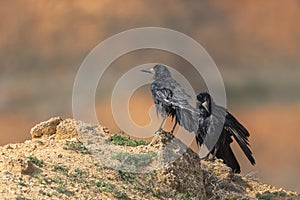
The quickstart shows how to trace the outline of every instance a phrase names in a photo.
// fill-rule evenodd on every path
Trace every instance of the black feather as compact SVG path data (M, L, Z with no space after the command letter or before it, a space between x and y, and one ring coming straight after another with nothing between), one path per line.
M231 144L233 140L232 141L231 137L226 137L226 134L220 134L222 135L220 136L225 138L220 138L218 145L218 149L216 153L216 157L223 160L225 164L231 168L235 173L240 173L240 166L230 146L230 142Z
M217 135L215 132L217 126L222 126L221 134L211 152L213 154L218 158L223 159L224 163L233 169L234 172L239 173L240 171L240 167L238 162L230 146L233 140L232 140L231 136L233 137L240 147L252 165L255 165L255 160L250 149L248 138L250 135L246 128L241 124L238 121L235 117L224 108L217 105L216 106L210 95L206 92L197 94L197 107L200 113L199 120L198 134L201 138L200 143L201 146L206 137L211 137ZM224 124L222 124L222 117L225 117Z
M163 65L159 64L154 66L152 70L142 70L148 72L154 72L154 80L151 86L151 91L153 100L156 106L157 113L160 113L163 118L171 116L175 120L175 124L172 130L173 132L178 122L178 124L186 129L187 131L196 133L198 128L197 117L196 118L197 113L196 109L191 106L188 101L191 97L188 95L177 81L173 79L168 69Z

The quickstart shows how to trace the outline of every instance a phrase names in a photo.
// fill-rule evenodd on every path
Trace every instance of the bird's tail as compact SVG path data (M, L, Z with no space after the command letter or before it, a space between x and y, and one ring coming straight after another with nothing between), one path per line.
M246 156L252 165L256 164L255 163L255 160L253 156L252 157L252 152L249 147L248 137L250 136L249 132L247 131L245 127L243 127L229 112L227 116L228 118L228 120L226 120L227 125L226 127L226 123L224 129L230 129L227 131L230 131L235 139Z
M230 167L233 171L235 173L240 173L240 166L230 146L230 144L232 141L232 139L228 136L226 135L225 141L219 144L216 155L216 157L222 159L226 165Z

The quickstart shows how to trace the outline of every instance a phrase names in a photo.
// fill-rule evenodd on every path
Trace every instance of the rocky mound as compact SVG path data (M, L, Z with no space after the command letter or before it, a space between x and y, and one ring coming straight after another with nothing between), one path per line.
M34 126L31 131L32 140L17 144L10 144L0 147L0 187L1 199L299 199L299 195L294 192L290 192L235 174L219 160L212 162L200 161L196 154L170 133L156 133L153 139L150 143L138 140L134 140L122 134L110 134L106 128L69 119L63 120L59 116Z

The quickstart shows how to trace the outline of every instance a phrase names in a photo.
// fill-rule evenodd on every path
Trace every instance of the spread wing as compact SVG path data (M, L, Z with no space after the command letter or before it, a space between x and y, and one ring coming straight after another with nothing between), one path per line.
M178 119L178 123L184 127L187 131L197 133L198 127L198 114L197 110L190 105L186 102L182 103L179 103L178 107L176 110L176 114Z
M186 99L186 95L181 95L180 93L176 94L169 88L168 88L157 82L155 82L151 84L151 90L153 99L156 105L157 111L162 113L166 112L167 113L172 113L172 117L176 116L176 119L179 124L180 125L184 127L187 131L196 133L198 128L198 117L197 115L198 111L190 105Z

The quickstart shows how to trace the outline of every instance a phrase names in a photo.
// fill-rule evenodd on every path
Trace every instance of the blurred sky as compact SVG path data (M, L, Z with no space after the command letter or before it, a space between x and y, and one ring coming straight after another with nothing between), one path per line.
M261 1L257 0L236 1L232 0L218 1L143 0L109 1L89 1L29 0L27 1L1 1L0 6L0 126L1 144L20 141L30 138L29 129L35 124L52 116L72 117L72 90L75 77L80 64L92 49L103 40L122 31L137 27L156 26L177 30L193 38L205 48L217 65L225 82L228 106L249 129L254 153L258 161L257 167L251 168L247 162L243 162L247 171L256 171L263 181L300 191L299 174L299 145L297 134L300 127L299 121L300 89L300 24L300 1L296 0ZM115 127L109 112L110 103L108 99L113 85L121 75L133 66L150 62L164 63L175 68L190 79L197 91L206 87L199 83L200 77L194 77L194 72L188 62L170 53L154 50L145 50L130 53L116 60L105 73L105 78L100 81L96 99L98 115L108 115L105 125L115 132L119 129ZM136 98L136 105L151 105L151 98L146 86ZM142 108L131 112L136 113L136 120L147 113L147 109Z

